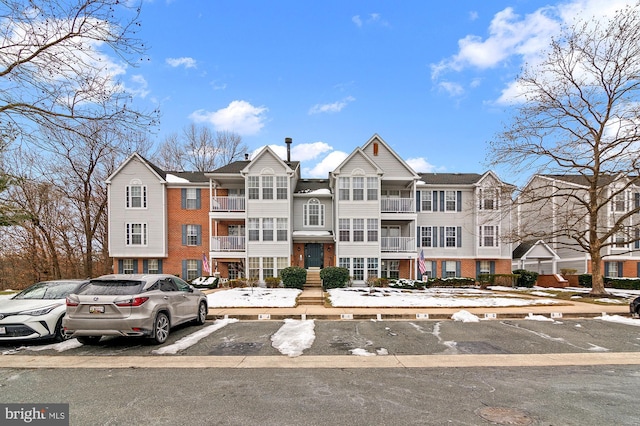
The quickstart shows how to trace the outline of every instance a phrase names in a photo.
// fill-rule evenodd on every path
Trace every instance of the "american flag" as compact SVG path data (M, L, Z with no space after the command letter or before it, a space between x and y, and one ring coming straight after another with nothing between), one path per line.
M204 271L208 274L212 273L211 272L209 262L205 254L203 252L202 259L202 263Z
M418 260L418 265L420 273L423 274L427 271L423 250L421 250L420 256Z

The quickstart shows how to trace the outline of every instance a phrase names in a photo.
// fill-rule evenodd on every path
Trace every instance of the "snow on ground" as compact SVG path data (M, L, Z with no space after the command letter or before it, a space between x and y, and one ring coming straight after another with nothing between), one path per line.
M58 352L63 352L72 349L77 348L83 345L76 339L70 339L62 342L40 345L36 344L32 346L22 346L12 349L4 351L0 354L4 355L8 355L16 353L23 350L33 351L54 350Z
M227 325L239 321L236 319L226 319L217 320L211 325L203 328L178 340L174 343L152 351L153 354L174 354L195 344L202 339L207 336Z
M603 312L603 316L595 317L595 319L599 319L604 321L613 322L629 325L640 326L640 320L638 319L631 318L618 315L608 315Z
M207 295L209 308L234 307L294 307L296 304L296 299L302 290L281 288L273 289L256 287L250 288L236 288L217 291Z
M529 313L527 317L525 317L526 320L543 321L548 321L555 322L555 320L551 318L547 317L546 317L543 315L535 315L531 313Z
M457 312L452 315L452 319L455 321L460 321L465 323L472 322L479 322L480 320L481 319L477 316L465 310L460 310L462 311Z
M303 320L285 319L282 327L275 333L271 336L272 346L283 354L292 357L301 356L304 350L311 347L315 339L315 324L314 320Z
M361 288L343 288L328 290L332 306L337 307L463 307L497 307L543 305L551 305L559 303L557 300L522 298L511 295L497 295L491 291L472 289L445 289L441 288L421 290L407 290L384 288L369 289Z

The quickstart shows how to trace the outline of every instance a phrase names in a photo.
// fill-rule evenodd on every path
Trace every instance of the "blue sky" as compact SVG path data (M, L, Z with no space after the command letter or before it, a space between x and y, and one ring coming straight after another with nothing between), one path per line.
M252 152L266 145L277 145L284 156L284 137L293 137L292 159L302 161L303 177L326 177L351 151L377 133L418 172L486 172L487 143L502 127L508 116L515 77L525 62L534 63L560 25L576 17L604 16L630 2L625 0L543 0L377 1L326 0L322 1L266 1L230 0L220 1L156 0L143 3L139 36L149 47L148 61L120 76L144 108L160 107L162 118L159 132L151 138L159 143L168 133L178 133L190 123L205 124L216 130L227 130L239 133ZM504 180L515 180L497 170Z

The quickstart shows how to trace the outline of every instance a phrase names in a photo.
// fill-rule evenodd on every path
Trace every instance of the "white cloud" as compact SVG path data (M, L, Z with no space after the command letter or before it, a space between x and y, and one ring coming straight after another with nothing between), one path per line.
M310 108L308 114L311 115L323 113L334 113L339 112L347 106L351 102L355 101L355 98L351 96L347 96L343 100L328 104L317 104Z
M563 25L571 25L577 19L589 20L593 17L600 19L606 19L612 16L614 12L633 2L629 0L610 0L606 2L599 0L575 0L555 6L546 6L524 16L517 14L513 8L508 7L495 14L487 30L488 36L484 38L477 35L469 34L458 41L458 53L431 65L431 76L435 83L452 95L459 95L458 87L443 85L439 81L445 73L459 73L469 69L482 70L494 68L511 61L514 66L526 64L533 66L540 61L553 36L558 34ZM519 90L508 83L498 102L512 101ZM469 17L473 19L477 16L472 13Z
M317 158L321 155L334 149L329 145L323 142L305 143L296 145L294 141L291 147L291 160L303 162L313 160ZM281 159L286 160L287 157L286 146L273 144L268 147L277 154ZM253 151L250 156L251 159L265 147L261 146Z
M269 108L263 106L257 107L252 105L248 102L240 100L234 100L225 108L211 112L203 110L196 110L188 117L197 123L207 122L213 125L217 130L222 131L226 130L235 132L241 135L256 135L264 126L266 119L265 115Z
M130 79L132 85L131 87L127 87L127 91L133 95L138 97L144 98L151 92L148 88L148 84L145 78L141 75L137 74L138 75L132 75Z
M311 168L303 167L302 171L303 176L313 178L327 178L329 173L339 166L348 156L348 154L344 152L340 151L334 151L329 154L320 162Z
M438 83L438 87L445 91L451 96L459 96L463 94L464 94L464 88L458 83L451 82L447 81L443 81Z
M357 27L362 27L363 24L361 19L359 15L356 15L352 17L352 22L354 22Z
M389 27L390 25L387 21L382 18L381 14L377 13L371 13L365 18L364 22L360 15L356 15L352 17L352 21L356 26L360 28L364 25L376 25L385 27Z
M176 67L183 66L186 68L196 68L196 60L190 57L181 57L179 58L168 58L166 59L166 63L172 67Z
M405 161L412 169L418 173L431 173L439 170L433 165L428 162L425 158L421 157L414 158L410 158Z

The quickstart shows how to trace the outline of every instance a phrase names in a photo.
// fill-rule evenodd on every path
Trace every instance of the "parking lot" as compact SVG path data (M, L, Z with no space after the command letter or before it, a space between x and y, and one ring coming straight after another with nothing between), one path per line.
M351 321L307 321L307 331L290 333L283 338L293 345L304 336L307 342L301 346L302 356L345 356L492 354L520 354L640 352L640 327L603 321L596 319L549 321L519 320L489 320L472 323L453 321L416 320L378 321L373 320ZM198 356L268 356L291 355L273 342L273 336L288 324L283 321L232 321L207 321L204 326L183 326L172 330L167 342L162 345L155 345L142 338L104 338L97 346L84 346L73 339L59 344L43 342L0 344L0 350L3 355L101 356L146 356L169 355Z

